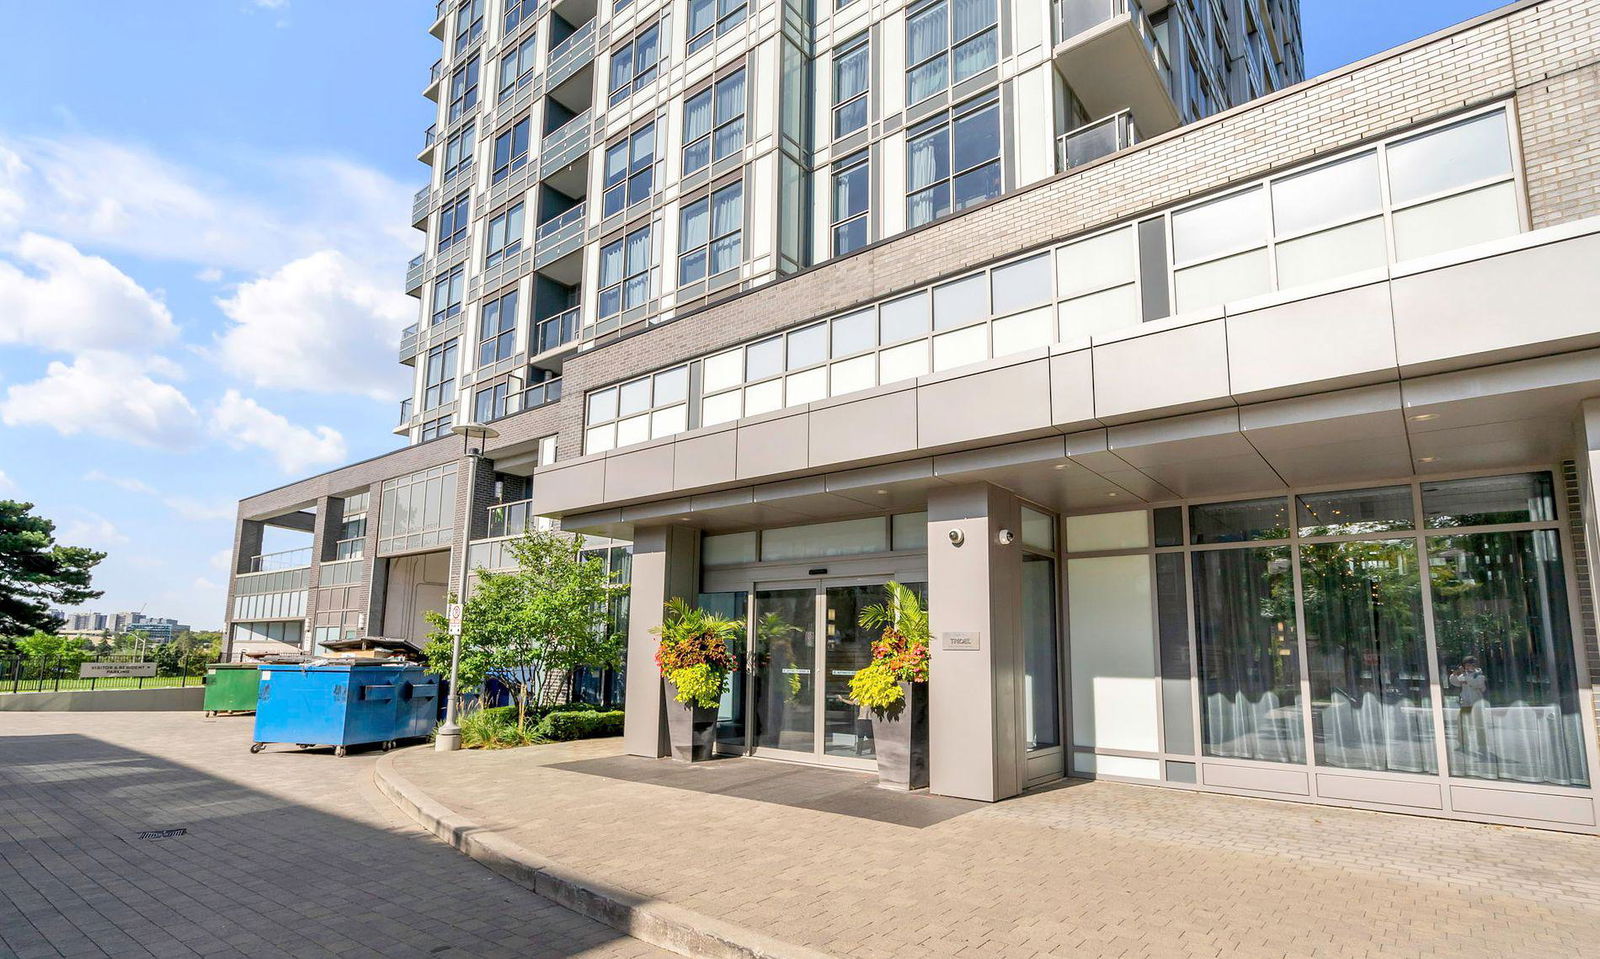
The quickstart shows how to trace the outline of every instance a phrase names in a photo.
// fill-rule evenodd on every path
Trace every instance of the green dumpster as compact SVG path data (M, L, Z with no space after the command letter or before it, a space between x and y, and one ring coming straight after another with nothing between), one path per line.
M207 667L203 708L208 716L226 712L252 712L256 711L259 688L259 672L257 666L249 664L213 664Z

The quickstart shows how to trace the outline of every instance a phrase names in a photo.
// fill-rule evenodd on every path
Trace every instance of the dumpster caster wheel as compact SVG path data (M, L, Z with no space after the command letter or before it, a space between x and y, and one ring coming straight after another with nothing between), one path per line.
M250 750L251 754L257 754L263 751L266 744L262 742L256 742L251 745Z
M205 718L211 718L216 715L216 711L211 710L207 710L204 714Z
M382 751L387 752L396 747L396 741L392 740L382 742L381 747Z
M345 746L337 746L334 750L335 757L342 758L347 755L347 750Z
M303 750L311 748L312 744L302 743L297 745L298 748Z

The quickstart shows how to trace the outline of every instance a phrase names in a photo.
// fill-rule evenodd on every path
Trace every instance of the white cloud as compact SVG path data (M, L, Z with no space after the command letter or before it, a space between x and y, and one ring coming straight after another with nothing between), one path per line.
M293 425L289 420L230 389L225 393L213 414L211 427L214 434L236 450L254 446L273 454L282 471L289 473L304 471L315 466L339 462L348 455L345 440L336 429L320 425L313 430Z
M104 549L129 542L129 538L109 519L88 511L82 511L82 517L71 520L56 531L55 537L57 542L67 545Z
M15 493L18 488L16 483L2 470L0 470L0 494L9 495Z
M50 362L43 380L10 386L0 404L0 421L9 426L46 426L66 436L86 433L146 446L180 450L192 446L199 423L196 412L180 389L152 378L152 374L170 377L176 372L171 364L156 358L142 361L121 354L93 351L80 354L70 363Z
M176 338L178 330L166 305L102 257L83 255L70 243L28 232L8 248L12 259L0 259L0 343L16 343L69 352L91 349L149 351Z
M84 475L84 481L105 483L116 486L129 492L156 497L166 506L182 518L193 521L212 521L232 518L237 512L234 504L223 502L208 503L192 497L177 495L166 495L143 481L131 477L115 476L94 468Z
M233 324L218 338L218 352L224 365L256 386L324 392L350 392L382 400L395 400L401 393L394 351L400 330L415 314L415 301L372 276L342 253L327 249L289 263L273 273L238 287L233 296L216 302Z
M219 571L226 572L231 570L233 563L232 549L226 548L212 554L208 561L211 568Z

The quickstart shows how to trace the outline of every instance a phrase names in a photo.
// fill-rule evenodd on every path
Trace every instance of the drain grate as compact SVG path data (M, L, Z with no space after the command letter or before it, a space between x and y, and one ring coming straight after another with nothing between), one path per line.
M187 829L182 827L168 829L140 831L136 837L142 840L159 840L179 837L187 835Z

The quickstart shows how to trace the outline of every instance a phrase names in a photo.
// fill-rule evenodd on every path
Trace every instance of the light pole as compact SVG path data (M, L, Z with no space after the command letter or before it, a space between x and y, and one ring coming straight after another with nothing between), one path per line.
M457 688L461 650L461 619L463 615L468 573L472 505L478 464L482 454L481 448L470 445L472 439L485 440L499 436L498 430L473 421L452 426L452 432L463 437L464 449L468 462L461 526L460 572L457 584L456 601L457 610L452 610L450 621L452 648L448 698L446 704L446 717L436 737L435 746L437 751L452 751L460 749L461 732L458 723L459 694Z

